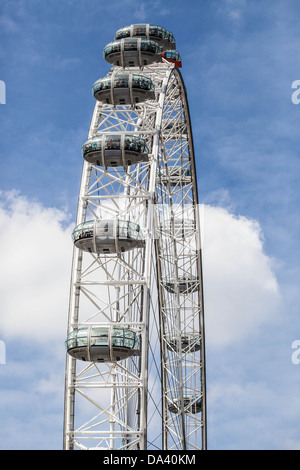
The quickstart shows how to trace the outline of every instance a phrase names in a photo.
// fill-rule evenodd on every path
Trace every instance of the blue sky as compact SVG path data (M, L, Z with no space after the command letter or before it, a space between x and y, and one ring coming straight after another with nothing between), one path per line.
M6 104L0 104L0 181L1 255L0 288L1 293L0 338L6 344L6 364L0 364L0 449L60 449L62 445L64 368L64 349L72 250L70 234L75 218L82 163L80 149L87 135L94 104L91 85L110 69L101 52L118 28L133 23L147 22L164 26L174 34L183 62L182 74L187 88L194 138L200 202L204 205L204 270L207 348L208 443L209 449L300 449L300 365L292 362L292 343L300 338L299 299L299 190L300 106L292 103L292 81L299 80L300 6L298 0L155 0L151 2L84 0L2 0L0 10L0 79L6 83Z

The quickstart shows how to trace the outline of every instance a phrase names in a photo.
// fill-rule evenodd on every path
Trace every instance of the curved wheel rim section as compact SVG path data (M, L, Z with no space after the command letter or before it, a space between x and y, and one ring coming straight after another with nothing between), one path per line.
M157 200L158 225L161 230L156 242L157 255L159 263L162 360L163 438L163 448L168 449L206 449L206 404L205 371L204 316L200 230L197 184L192 133L187 97L182 77L178 69L174 69L169 80L163 106L161 143L158 162Z

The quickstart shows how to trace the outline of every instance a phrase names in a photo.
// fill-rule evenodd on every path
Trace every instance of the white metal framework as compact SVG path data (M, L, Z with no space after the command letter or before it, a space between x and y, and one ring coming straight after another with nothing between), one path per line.
M116 137L124 144L124 139L131 136L143 139L147 144L148 158L133 164L126 164L123 145L121 154L123 165L106 167L103 159L96 164L84 160L78 205L77 226L88 221L102 221L110 234L97 235L95 222L90 225L90 241L87 250L74 245L69 308L68 335L81 333L83 340L75 355L66 354L66 367L64 437L64 449L113 449L124 450L163 449L206 449L206 404L204 319L199 212L192 132L186 93L181 73L172 63L162 59L161 63L148 64L143 68L113 66L109 75L130 71L150 78L156 87L154 99L128 104L113 104L96 101L89 132L89 139L101 136L103 158L103 136ZM103 353L99 360L93 360L92 347L97 344ZM135 346L122 338L129 334L136 339ZM138 231L130 235L127 223ZM102 242L106 237L111 239L109 243Z

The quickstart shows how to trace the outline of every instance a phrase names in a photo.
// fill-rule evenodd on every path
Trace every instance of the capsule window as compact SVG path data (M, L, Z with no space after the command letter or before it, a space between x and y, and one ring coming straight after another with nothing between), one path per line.
M130 41L124 41L124 51L137 50L137 43L138 45L137 41L131 40L133 41L128 40Z
M91 337L90 342L91 346L96 346L107 345L108 343L108 329L106 328L93 328L91 332Z
M135 25L133 34L136 36L145 36L146 34L146 25Z
M110 149L119 150L121 147L121 138L118 134L117 136L112 136L106 137L105 142L105 149L112 150Z
M114 87L117 88L124 88L128 87L128 77L121 77L123 78L119 78L115 80Z

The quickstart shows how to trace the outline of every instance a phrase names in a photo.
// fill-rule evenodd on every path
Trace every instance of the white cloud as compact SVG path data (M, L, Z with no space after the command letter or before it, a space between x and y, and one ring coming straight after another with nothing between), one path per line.
M66 212L53 208L45 208L39 203L30 201L16 193L0 193L0 217L2 229L0 236L0 251L2 268L0 274L0 292L1 304L0 331L7 337L21 337L38 341L56 338L62 340L66 332L69 286L71 267L72 244L70 235L73 227ZM205 306L207 337L209 344L222 346L241 339L254 332L264 323L275 319L280 301L279 289L272 268L272 260L264 254L261 230L257 222L243 217L237 217L221 207L204 206L204 247L203 251L204 269Z
M2 229L0 235L0 251L1 255L0 288L1 307L0 330L7 338L16 337L35 340L40 342L53 338L62 338L66 331L69 283L71 264L72 244L70 234L72 228L64 226L70 222L67 214L55 208L45 208L41 204L30 201L14 192L0 194L0 217Z
M235 23L237 23L241 20L243 13L243 12L247 6L247 4L246 0L223 0L223 1L215 3L215 6L219 15L225 16Z
M260 326L268 322L278 319L278 309L280 305L280 294L276 278L272 270L272 260L265 254L260 226L256 221L241 217L236 217L225 209L219 207L205 206L204 229L205 238L203 252L205 299L206 331L208 346L225 346L235 341L241 341L248 335L256 332Z
M25 430L32 437L12 445L16 448L53 448L61 445L58 434L62 425L62 413L64 362L64 342L66 331L69 287L71 268L72 245L70 235L73 227L66 212L31 201L15 192L0 193L0 219L1 223L0 242L1 269L0 274L0 297L1 301L0 334L4 334L9 345L18 338L23 339L23 347L36 345L41 354L31 359L28 354L25 374L23 364L8 356L4 371L22 385L19 389L15 387L1 392L2 406L5 423L2 448L11 448L13 431L17 419L12 411L15 402L23 405L32 415L29 421L17 424L21 432ZM272 260L264 254L262 234L258 222L242 217L237 217L224 208L205 205L202 211L204 236L204 268L206 335L208 348L221 346L226 354L226 347L246 338L265 323L272 322L276 316L280 300L279 290L272 268ZM239 411L244 420L249 419L249 429L253 419L251 409L245 409L245 403L253 403L254 408L276 401L268 388L262 384L259 396L255 392L257 388L252 382L244 389L239 383L226 385L213 383L210 393L210 406L216 402L228 412L228 396L234 397L235 411L233 426L239 427L241 422ZM43 441L34 431L40 424L40 414L46 396L48 404L46 413L51 422L48 426L51 442ZM227 418L219 413L218 427L226 429ZM274 404L267 411L272 414ZM32 402L38 408L34 412ZM261 418L256 415L257 424ZM156 425L153 419L151 427ZM215 416L209 417L214 422ZM249 431L249 438L254 438Z

